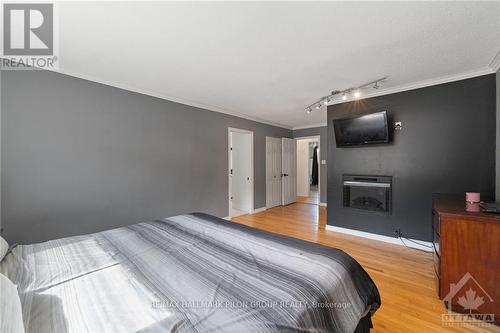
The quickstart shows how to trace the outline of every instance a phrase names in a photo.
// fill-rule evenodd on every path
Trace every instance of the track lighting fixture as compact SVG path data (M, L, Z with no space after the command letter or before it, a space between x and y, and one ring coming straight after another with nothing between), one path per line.
M330 93L330 95L322 97L316 102L306 107L306 111L308 114L312 113L312 107L318 110L321 108L322 104L327 105L333 100L334 100L337 95L341 95L341 100L344 101L348 100L348 95L353 94L351 95L355 100L361 96L361 90L370 86L374 89L380 89L379 83L387 79L389 77L384 77L379 79L366 83L356 87L352 87L344 90L335 90Z

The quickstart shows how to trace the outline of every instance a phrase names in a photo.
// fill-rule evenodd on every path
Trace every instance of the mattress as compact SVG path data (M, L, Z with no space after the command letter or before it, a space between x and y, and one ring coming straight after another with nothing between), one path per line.
M200 213L195 213L141 223L97 233L59 239L37 244L16 246L0 265L0 271L17 284L22 305L24 325L27 332L330 332L363 332L369 330L371 317L380 305L380 296L371 278L354 259L341 250L269 233Z

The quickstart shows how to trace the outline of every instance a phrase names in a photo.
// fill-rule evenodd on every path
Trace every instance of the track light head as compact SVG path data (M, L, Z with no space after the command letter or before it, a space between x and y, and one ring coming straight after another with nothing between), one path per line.
M306 113L309 114L313 113L312 112L312 108L310 107L309 107L306 109Z
M349 96L355 99L359 99L362 95L361 91L366 88L380 89L380 83L384 82L388 78L387 76L360 85L341 90L335 90L331 91L330 95L325 96L315 102L306 108L307 113L311 113L313 107L314 108L319 110L323 104L326 106L331 102L336 100L336 96L339 95L342 101L347 101Z

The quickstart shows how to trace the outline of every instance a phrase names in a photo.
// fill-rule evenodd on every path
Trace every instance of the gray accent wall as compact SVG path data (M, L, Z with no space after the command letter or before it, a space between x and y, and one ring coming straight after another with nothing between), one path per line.
M9 71L1 74L2 108L1 139L2 215L4 236L9 242L29 243L67 236L93 232L131 224L150 219L197 211L224 217L228 215L228 159L227 148L228 126L254 131L254 146L255 208L265 207L265 137L292 137L292 131L228 115L164 100L52 72L40 71Z
M497 112L496 119L497 123L496 140L496 201L500 201L500 69L496 74L496 108Z
M327 147L327 127L325 126L323 127L319 127L303 129L299 129L293 130L293 137L296 138L312 136L320 136L320 160L327 160L327 156L328 151ZM320 165L320 203L327 203L327 165Z
M334 105L328 107L328 224L336 226L384 235L393 236L393 227L399 228L409 238L431 241L431 206L433 193L454 193L463 195L467 191L480 191L483 199L493 199L495 195L496 87L495 73L474 78L424 88ZM348 148L336 148L333 123L335 119L382 111L388 112L390 126L395 121L402 121L403 129L394 133L392 143L385 145L370 145ZM342 174L393 176L393 196L392 215L365 212L343 207L343 201Z

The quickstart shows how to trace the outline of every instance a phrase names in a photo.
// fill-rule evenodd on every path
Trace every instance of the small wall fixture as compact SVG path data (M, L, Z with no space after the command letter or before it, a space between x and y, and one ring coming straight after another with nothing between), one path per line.
M388 78L387 76L382 78L366 83L356 87L352 87L347 89L341 90L335 90L331 92L329 96L324 96L314 103L310 105L305 108L308 114L312 113L312 106L319 110L324 104L326 106L340 94L342 101L346 101L350 95L355 99L361 97L361 91L362 89L370 87L374 89L379 89L380 85L379 84Z

